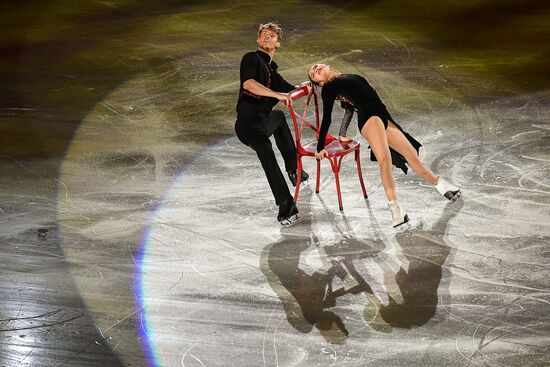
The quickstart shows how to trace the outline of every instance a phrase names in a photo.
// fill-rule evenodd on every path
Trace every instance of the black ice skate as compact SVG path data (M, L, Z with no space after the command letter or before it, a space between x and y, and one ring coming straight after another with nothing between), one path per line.
M399 203L395 200L389 202L388 205L392 214L392 224L394 228L396 228L408 222L409 218L407 214L404 209L400 207Z
M444 197L453 202L457 200L457 199L461 197L461 193L459 188L452 184L441 178L439 178L437 183L435 187L436 187L437 191L444 196Z
M298 214L298 210L292 199L288 199L284 201L279 205L279 211L277 219L283 226L288 226L296 222L299 218Z
M295 188L297 181L297 174L296 170L289 170L290 171L287 171L289 179ZM309 174L303 170L302 169L301 174L300 182L303 182L309 179Z

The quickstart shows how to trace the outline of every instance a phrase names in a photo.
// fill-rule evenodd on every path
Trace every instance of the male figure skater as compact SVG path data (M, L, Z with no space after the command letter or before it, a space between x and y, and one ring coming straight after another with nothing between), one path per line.
M283 225L289 225L298 219L298 211L276 159L269 136L273 135L277 146L283 157L286 171L292 184L296 186L297 173L296 146L283 112L279 110L271 110L279 101L288 105L291 101L287 93L297 88L286 81L277 71L278 65L272 60L276 50L280 45L283 30L276 24L271 22L259 26L257 39L258 49L254 52L248 52L243 56L240 66L240 88L237 106L237 119L235 125L236 134L240 141L254 150L258 156L279 209L277 220ZM301 171L301 181L307 180L309 176L306 172Z

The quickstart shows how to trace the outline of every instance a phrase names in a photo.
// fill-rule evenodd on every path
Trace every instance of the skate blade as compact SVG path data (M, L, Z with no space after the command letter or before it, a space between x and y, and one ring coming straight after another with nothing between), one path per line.
M452 202L455 202L459 197L460 199L461 195L460 189L459 191L452 193L454 192L450 191L446 192L444 196L449 200Z
M461 196L461 192L459 190L451 199L452 202L456 202Z
M284 226L285 227L287 227L293 224L300 218L297 213L294 215L288 218L286 218L280 221L280 224Z
M407 227L407 223L410 221L408 215L406 214L403 222L393 226L396 229L401 229ZM409 224L408 226L410 226Z

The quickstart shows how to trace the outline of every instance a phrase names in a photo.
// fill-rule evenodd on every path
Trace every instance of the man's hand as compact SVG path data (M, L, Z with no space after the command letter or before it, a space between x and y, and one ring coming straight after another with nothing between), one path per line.
M307 81L306 82L302 82L299 86L300 87L306 87L308 92L308 95L312 94L313 90L313 88L311 82Z
M280 102L284 103L286 106L290 106L292 103L292 101L288 94L289 93L278 93L277 92L276 97L279 101Z
M316 159L321 160L327 157L328 155L328 153L326 149L324 149L319 152L316 152L315 155Z

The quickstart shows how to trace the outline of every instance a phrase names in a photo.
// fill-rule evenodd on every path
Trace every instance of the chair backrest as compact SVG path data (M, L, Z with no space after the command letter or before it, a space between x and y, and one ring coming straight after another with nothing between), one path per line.
M320 124L318 102L316 93L308 94L308 89L306 86L302 86L289 93L289 96L293 102L303 98L307 97L305 104L304 109L302 114L297 113L293 105L288 106L289 111L294 125L296 145L300 146L301 136L302 138L303 124L315 132L316 139L318 139L319 135ZM308 108L312 98L313 97L315 112L315 125L314 125L306 119Z

